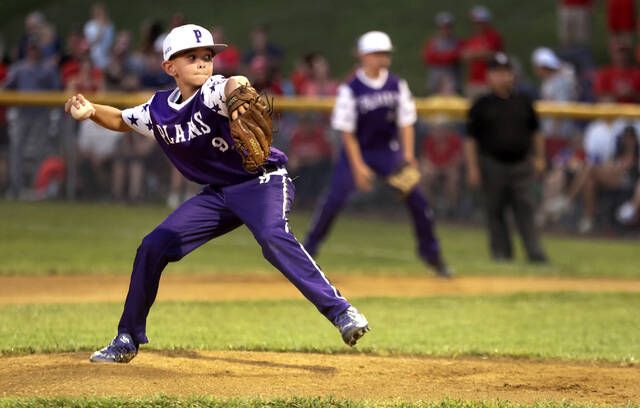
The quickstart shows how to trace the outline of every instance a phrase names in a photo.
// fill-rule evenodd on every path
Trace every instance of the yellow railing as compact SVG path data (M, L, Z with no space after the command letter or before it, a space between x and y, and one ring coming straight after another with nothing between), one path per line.
M629 118L640 118L640 105L634 104L602 104L536 102L536 108L541 116L575 118L583 119L624 117ZM11 106L23 105L38 106L62 106L68 97L69 93L57 92L28 92L0 91L0 105ZM416 105L419 114L425 116L441 113L457 117L464 117L469 106L469 101L460 97L435 97L417 98ZM304 97L275 97L275 109L282 111L305 111L309 110L322 111L330 111L333 106L334 98ZM140 92L138 93L99 93L85 96L93 102L121 107L135 106L142 103L150 97L152 93Z

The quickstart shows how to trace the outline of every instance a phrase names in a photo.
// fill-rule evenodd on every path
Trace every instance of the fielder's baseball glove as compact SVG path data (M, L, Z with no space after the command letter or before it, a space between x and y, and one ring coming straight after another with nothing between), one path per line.
M408 164L403 164L402 166L387 177L387 183L405 195L409 193L419 184L421 177L420 171L415 166Z
M234 141L234 149L241 155L244 168L249 172L254 173L265 163L269 155L272 141L272 132L271 107L257 92L252 86L244 85L237 88L228 95L226 104L229 118L233 118L233 112L238 112L237 117L230 122L231 135ZM243 105L246 109L242 114L238 109Z

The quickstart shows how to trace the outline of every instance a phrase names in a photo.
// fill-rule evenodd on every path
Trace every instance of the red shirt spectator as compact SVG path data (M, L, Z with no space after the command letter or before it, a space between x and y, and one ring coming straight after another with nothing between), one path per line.
M226 76L230 76L238 74L239 70L240 60L240 53L238 49L233 45L229 45L228 47L216 55L214 61L215 71L221 74Z
M102 70L101 70L93 65L90 59L86 58L81 61L70 61L62 67L63 71L62 76L65 89L69 89L76 93L92 93L104 90L104 78Z
M599 69L596 73L594 88L597 95L603 98L622 103L634 103L639 101L640 89L640 69L633 67L620 67L610 66Z
M610 47L612 65L603 67L596 71L594 86L594 91L599 98L616 102L633 103L640 101L640 68L635 67L632 63L632 50L625 44L617 44L614 40Z
M636 19L635 0L608 0L607 5L607 18L608 28L611 33L619 33L624 32L626 33L633 32L636 24Z
M486 60L489 54L503 50L503 41L501 36L493 27L487 26L484 29L468 39L464 42L463 52L473 55L479 55L470 58L469 63L468 82L475 84L482 84L486 83L486 73L487 69Z
M422 144L422 155L428 162L436 168L443 168L460 163L462 155L462 139L459 134L451 130L443 130L437 136L429 135Z
M445 49L439 46L441 42L440 38L434 37L427 41L423 49L423 60L425 65L442 66L448 66L456 64L460 57L461 46L459 43L451 48Z
M307 82L309 78L308 72L304 69L299 68L295 68L291 75L291 80L294 90L296 94L302 94Z
M296 167L314 164L324 159L329 159L332 154L332 147L326 136L325 128L321 124L310 119L302 119L300 124L293 130L289 148L289 155L292 161L292 166Z

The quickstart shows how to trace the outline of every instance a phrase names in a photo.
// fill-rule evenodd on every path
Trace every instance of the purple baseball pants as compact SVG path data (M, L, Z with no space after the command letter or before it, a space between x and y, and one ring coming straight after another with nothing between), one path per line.
M335 219L356 189L347 155L343 151L335 167L328 193L316 211L314 215L310 230L305 241L305 247L312 256L316 255L320 245L328 233ZM437 239L434 234L434 223L433 216L425 196L419 188L416 188L405 197L405 203L411 215L413 221L415 234L417 238L419 256L425 261L433 265L438 264L441 260L440 247ZM385 178L399 167L402 160L398 152L387 150L362 152L365 163L369 166L380 176Z
M129 333L138 344L147 343L146 330L146 319L157 294L161 274L168 263L177 261L203 244L244 224L248 227L261 247L264 257L287 277L300 291L331 322L350 305L330 283L312 258L289 229L287 216L294 198L294 187L285 169L281 168L246 182L223 188L205 187L202 192L185 202L144 238L137 251L129 288L122 316L118 328L118 333Z

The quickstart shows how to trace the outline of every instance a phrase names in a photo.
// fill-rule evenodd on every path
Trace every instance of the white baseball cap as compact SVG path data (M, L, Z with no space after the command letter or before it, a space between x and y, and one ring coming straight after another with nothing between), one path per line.
M470 16L472 21L477 22L487 22L491 21L492 15L490 11L487 7L480 5L473 7L470 11Z
M537 66L549 68L555 70L561 68L561 61L551 49L543 47L538 48L533 52L532 59L533 64Z
M359 38L357 48L360 55L378 52L391 52L393 48L390 38L386 33L379 31L371 31L364 34Z
M204 47L211 48L215 54L228 46L225 44L215 44L211 32L202 26L191 24L187 24L172 29L168 35L164 39L162 48L164 61L168 61L173 55L181 51L196 48Z

